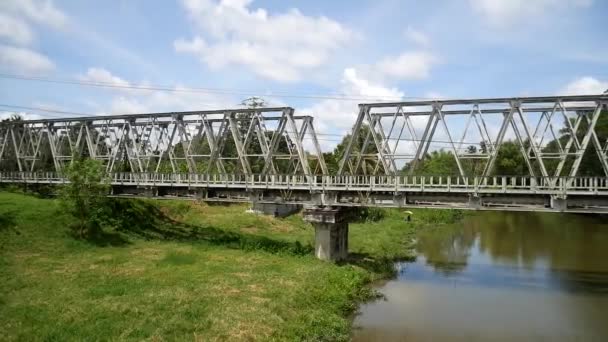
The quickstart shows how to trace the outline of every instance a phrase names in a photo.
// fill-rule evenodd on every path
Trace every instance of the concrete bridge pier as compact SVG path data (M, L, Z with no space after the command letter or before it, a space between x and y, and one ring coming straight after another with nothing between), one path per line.
M551 198L551 208L557 211L564 212L568 210L568 202L566 198L554 196L552 197Z
M316 257L322 260L333 261L337 261L346 259L348 255L348 226L346 210L342 208L328 207L314 207L308 208L304 212L304 220L311 223L315 229L315 253Z

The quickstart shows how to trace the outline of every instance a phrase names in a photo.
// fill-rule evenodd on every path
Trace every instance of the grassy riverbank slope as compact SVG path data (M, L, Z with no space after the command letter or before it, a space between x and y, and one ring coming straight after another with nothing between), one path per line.
M415 211L413 223L405 223L397 210L391 210L380 222L351 224L350 237L352 259L340 265L318 261L311 253L314 230L298 216L280 219L245 213L246 205L212 206L190 202L123 200L114 201L115 229L92 241L77 240L70 236L68 228L71 218L61 213L56 201L0 191L0 329L4 340L238 340L347 340L351 323L348 318L360 301L369 298L371 291L367 286L370 280L386 275L386 261L409 256L413 232L424 225L459 219L458 212Z

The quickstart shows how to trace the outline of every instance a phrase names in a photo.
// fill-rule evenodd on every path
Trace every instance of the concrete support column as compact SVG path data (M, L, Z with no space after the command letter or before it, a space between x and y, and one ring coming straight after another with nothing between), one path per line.
M316 257L322 260L335 261L346 259L348 255L348 224L346 214L343 209L335 208L325 208L313 207L305 210L304 215L304 219L308 222L312 223L315 229L315 253Z
M470 195L469 198L469 207L474 209L477 210L481 209L482 207L482 198L476 195Z
M157 188L153 187L145 187L143 190L143 192L144 196L149 197L155 197L158 195L157 190Z
M568 204L567 199L563 198L556 197L552 197L551 200L551 208L557 211L563 212L568 210Z

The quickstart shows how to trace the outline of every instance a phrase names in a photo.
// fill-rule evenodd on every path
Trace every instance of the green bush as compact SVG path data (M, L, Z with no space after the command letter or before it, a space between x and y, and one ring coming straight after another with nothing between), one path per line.
M77 220L71 227L75 233L81 238L89 238L93 237L100 231L104 224L106 196L109 189L109 185L106 181L103 168L100 161L90 159L74 160L65 170L65 175L69 182L61 187L59 192L60 196L60 204L64 210Z
M354 217L355 221L362 222L375 222L379 221L383 219L387 216L387 210L382 208L365 207L367 208L359 208L355 209Z

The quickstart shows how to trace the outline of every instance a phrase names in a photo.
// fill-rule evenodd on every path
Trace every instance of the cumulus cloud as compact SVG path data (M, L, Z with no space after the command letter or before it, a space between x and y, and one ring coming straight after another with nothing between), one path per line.
M405 38L411 42L421 46L425 47L430 45L430 39L424 32L417 30L410 26L408 26L404 33Z
M475 12L482 16L484 20L492 26L501 27L509 26L522 20L527 17L545 14L551 10L573 8L583 8L588 7L592 4L593 0L469 0L470 5Z
M129 82L119 77L114 75L104 68L93 67L88 69L86 73L77 77L81 80L90 82L99 83L117 86L130 86Z
M16 47L0 44L0 64L2 69L9 71L14 71L27 73L46 72L54 69L55 67L54 63L45 56L27 48Z
M22 20L18 18L12 17L3 13L0 13L0 37L4 38L11 41L16 44L21 45L26 45L30 43L33 39L33 34L28 24Z
M431 53L426 51L415 51L411 52L405 52L397 56L384 58L377 64L376 68L386 76L402 80L416 80L425 79L429 77L431 69L438 61L437 57Z
M31 23L39 24L51 27L57 29L63 28L66 22L67 18L63 12L56 8L51 0L4 0L0 2L0 36L4 41L9 42L13 45L0 44L0 60L1 64L0 68L4 70L24 72L28 73L45 72L54 69L54 63L47 57L27 47L31 44L35 36L31 27Z
M184 0L182 3L199 33L192 39L177 39L174 43L174 47L177 52L191 53L199 57L202 62L212 69L216 70L236 65L246 67L262 77L278 81L288 82L300 80L304 72L321 67L339 47L343 46L354 38L354 34L339 23L323 16L317 17L306 16L296 9L277 14L270 14L264 9L250 9L251 0L223 0L218 2L210 0Z
M318 132L334 132L335 134L344 135L350 130L358 114L358 104L361 100L332 99L328 99L318 102L311 107L298 110L298 112L315 116L314 122ZM350 97L363 97L368 98L372 101L379 101L384 100L397 101L404 96L403 92L395 88L388 87L378 83L370 81L361 76L357 69L353 68L345 68L342 77L340 84L340 93L346 94ZM337 145L338 141L330 141L341 139L338 137L333 137L333 139L320 141L323 150L327 151L332 149Z
M0 10L23 16L28 19L37 23L57 28L61 28L67 23L67 18L65 14L54 5L53 1L49 0L42 0L38 1L34 0L3 0L0 4Z
M574 80L561 89L559 93L561 95L590 95L601 94L608 90L608 81L601 81L595 78L588 76Z
M113 88L112 96L107 103L98 104L97 114L128 114L152 112L179 111L213 109L231 107L236 107L239 102L230 95L216 94L210 94L197 92L190 88L179 85L175 85L171 90L167 91L144 89L120 88L120 86L148 86L145 82L137 82L129 81L122 77L116 75L106 69L99 67L91 67L84 73L79 75L78 78L85 81L118 86L118 88Z

